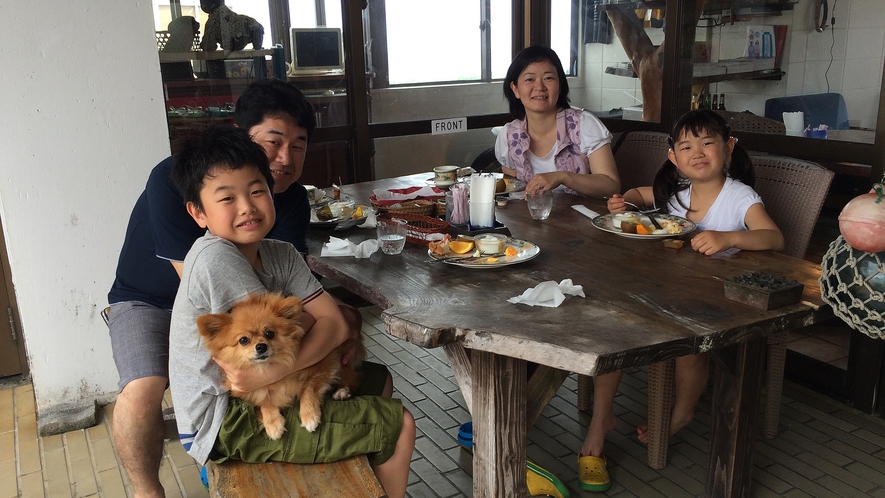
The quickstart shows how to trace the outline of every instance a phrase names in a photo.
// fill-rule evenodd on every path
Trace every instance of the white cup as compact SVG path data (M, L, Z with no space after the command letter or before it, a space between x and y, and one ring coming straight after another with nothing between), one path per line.
M459 166L447 165L445 166L439 166L434 168L434 183L438 186L449 186L456 183Z

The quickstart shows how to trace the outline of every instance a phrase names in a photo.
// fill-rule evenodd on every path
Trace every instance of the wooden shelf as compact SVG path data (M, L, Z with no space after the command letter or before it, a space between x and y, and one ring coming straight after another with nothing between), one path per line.
M694 77L692 80L693 84L706 84L724 81L745 80L780 80L786 73L779 69L764 70L738 73L733 73L705 76Z
M273 56L273 50L268 49L264 50L255 50L229 51L219 50L208 52L202 51L180 52L159 52L159 62L185 62L193 60L216 60L239 59L246 59L260 57Z

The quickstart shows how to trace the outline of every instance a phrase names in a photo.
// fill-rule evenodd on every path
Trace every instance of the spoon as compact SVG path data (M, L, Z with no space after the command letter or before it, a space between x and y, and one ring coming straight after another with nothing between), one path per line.
M641 214L647 214L657 212L661 209L659 208L644 208L637 205L628 201L624 200L623 202L628 205L633 207ZM606 196L601 197L606 200L610 200L612 197Z

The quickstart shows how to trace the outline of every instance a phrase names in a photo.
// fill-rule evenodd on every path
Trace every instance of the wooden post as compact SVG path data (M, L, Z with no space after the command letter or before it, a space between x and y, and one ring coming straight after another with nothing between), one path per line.
M758 416L758 406L765 360L766 344L764 336L756 339L711 352L717 361L714 370L714 389L711 414L711 435L707 462L708 470L705 491L705 497L749 497L752 483L753 457Z
M473 496L488 498L526 497L526 361L477 350L471 350L473 397L474 458L473 463Z

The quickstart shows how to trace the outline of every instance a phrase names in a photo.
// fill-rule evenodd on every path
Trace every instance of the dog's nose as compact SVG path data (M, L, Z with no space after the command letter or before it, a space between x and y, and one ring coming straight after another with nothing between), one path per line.
M267 351L267 344L263 343L260 343L255 346L256 353L261 354L265 354Z

